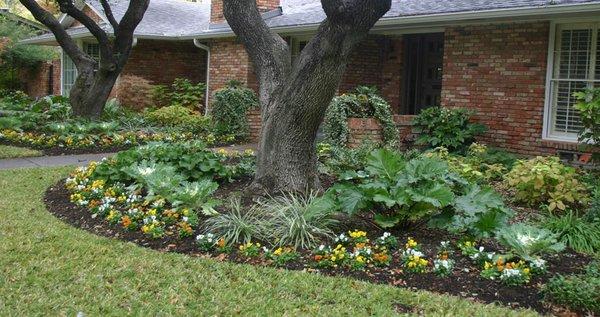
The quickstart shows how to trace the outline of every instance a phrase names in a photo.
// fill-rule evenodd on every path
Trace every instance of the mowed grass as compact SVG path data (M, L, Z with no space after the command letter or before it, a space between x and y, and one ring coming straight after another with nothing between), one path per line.
M371 284L343 278L326 277L315 274L233 264L169 253L162 253L142 248L133 244L96 236L62 223L45 210L42 200L43 190L67 174L70 169L64 167L48 169L25 169L0 171L0 316L74 316L81 311L87 316L111 316L134 315L142 316L199 315L311 315L395 315L403 312L397 307L405 307L418 314L448 316L535 316L531 311L513 311L505 307L478 304L467 300L424 292L415 292L389 286Z
M16 158L25 157L32 157L41 156L42 154L41 152L33 149L4 145L0 145L0 159Z

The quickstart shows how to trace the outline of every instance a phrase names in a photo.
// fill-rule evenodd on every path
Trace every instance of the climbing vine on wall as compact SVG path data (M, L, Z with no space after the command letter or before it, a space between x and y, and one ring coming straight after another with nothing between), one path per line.
M333 99L326 113L324 124L324 130L325 136L328 142L339 146L346 146L349 134L348 122L348 118L376 118L380 123L383 130L383 138L386 145L394 145L397 141L399 133L394 123L390 106L383 98L378 95L377 89L373 87L359 86L352 93L344 94Z

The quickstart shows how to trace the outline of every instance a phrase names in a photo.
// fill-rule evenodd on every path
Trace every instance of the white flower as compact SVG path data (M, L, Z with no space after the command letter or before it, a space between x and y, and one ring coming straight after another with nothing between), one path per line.
M320 245L318 249L319 251L323 251L325 249L325 245Z
M151 167L138 167L138 170L137 170L140 175L145 176L149 175L155 172L156 169Z
M197 241L200 240L204 239L206 237L202 234L201 234L197 236L196 239Z
M521 271L517 269L504 269L500 277L502 281L503 280L508 279L514 277L518 277L522 275Z
M538 240L537 238L529 235L518 234L517 236L517 240L524 246L528 246L532 244Z
M546 261L540 258L538 258L530 262L532 267L539 269L544 269L546 264Z
M182 218L183 222L188 222L188 220L189 218L185 216L183 217Z

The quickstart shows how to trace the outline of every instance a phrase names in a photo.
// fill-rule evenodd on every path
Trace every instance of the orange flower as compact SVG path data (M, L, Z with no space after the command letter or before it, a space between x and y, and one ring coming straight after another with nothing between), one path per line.
M225 244L225 239L223 238L219 239L217 242L217 246L220 248L224 248L226 243Z
M364 243L356 243L355 248L356 249L361 249L365 248L366 244Z
M129 216L123 216L121 220L123 227L128 228L132 223L132 222Z
M88 205L90 209L93 208L94 208L100 205L100 201L98 200L91 200Z
M316 260L317 262L322 260L323 258L323 256L319 255L315 255L314 258L315 262Z

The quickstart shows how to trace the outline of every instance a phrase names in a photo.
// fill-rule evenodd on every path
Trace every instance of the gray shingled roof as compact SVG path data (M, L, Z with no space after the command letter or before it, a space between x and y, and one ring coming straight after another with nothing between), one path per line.
M549 7L559 5L574 5L586 3L600 3L598 0L393 0L391 8L383 18L392 18L416 16L481 11L516 8L535 7ZM288 26L314 24L321 22L325 17L320 0L282 0L283 14L267 20L269 26L274 27L284 27Z
M232 34L226 23L220 24L210 24L210 2L206 1L199 3L180 0L152 0L143 20L135 31L135 37L146 38L187 39L197 37L211 37ZM548 9L586 4L598 4L600 10L600 0L392 0L392 7L382 20L391 20L401 23L402 18L411 18L423 16L442 16L450 14L487 12L496 10L519 9ZM281 0L282 12L272 12L264 16L265 20L270 27L277 28L299 28L320 23L325 17L320 0ZM111 0L111 5L117 21L123 16L128 4L128 0ZM53 39L51 33L24 41L34 43ZM87 30L81 27L69 29L75 36L84 36ZM98 0L87 0L99 13L103 12ZM102 27L109 32L113 32L108 24L103 23Z
M197 3L180 0L152 0L145 14L143 19L136 29L135 36L149 38L174 38L200 32L208 28L210 21L210 2L202 3ZM124 15L128 7L129 1L121 0L111 0L110 5L116 20L119 22ZM77 37L89 35L89 31L83 26L70 28L68 31L72 36ZM106 21L102 7L98 0L87 0L86 2L94 8L96 12L100 13L101 17ZM54 36L50 33L23 41L23 43L53 40ZM113 33L112 27L107 22L100 22L100 26L108 33Z

